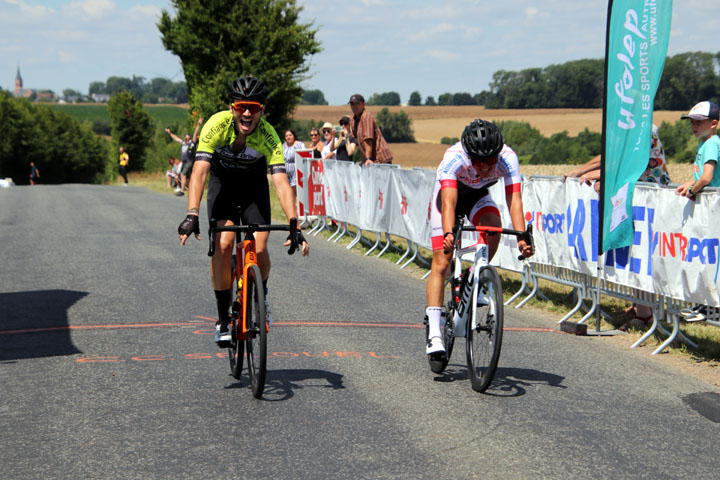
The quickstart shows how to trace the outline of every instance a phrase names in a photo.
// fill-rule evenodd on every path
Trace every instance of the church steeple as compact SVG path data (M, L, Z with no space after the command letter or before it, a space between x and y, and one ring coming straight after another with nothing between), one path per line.
M15 80L15 94L17 95L21 94L22 90L23 83L18 64Z

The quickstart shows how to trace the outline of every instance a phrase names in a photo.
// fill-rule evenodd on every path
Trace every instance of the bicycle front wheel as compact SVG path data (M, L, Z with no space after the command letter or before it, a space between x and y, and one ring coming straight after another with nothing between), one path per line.
M503 301L501 280L496 270L492 266L483 268L479 273L478 280L474 286L473 299L477 299L472 308L472 315L468 317L466 345L467 366L472 387L475 391L482 392L486 391L493 379L498 365L501 349L503 328Z
M268 329L266 317L265 297L261 274L258 265L253 265L248 269L244 287L248 296L246 318L247 325L246 344L248 369L253 395L257 398L261 397L265 386L267 351L267 335Z

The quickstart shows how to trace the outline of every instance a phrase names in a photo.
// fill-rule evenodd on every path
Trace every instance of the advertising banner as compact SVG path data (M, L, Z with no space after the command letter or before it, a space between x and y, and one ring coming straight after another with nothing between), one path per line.
M611 249L630 245L633 241L633 220L632 213L634 185L648 164L651 136L654 98L664 65L669 39L673 0L612 0L609 2L606 53L606 72L603 133L604 139L601 173L601 247L603 252Z

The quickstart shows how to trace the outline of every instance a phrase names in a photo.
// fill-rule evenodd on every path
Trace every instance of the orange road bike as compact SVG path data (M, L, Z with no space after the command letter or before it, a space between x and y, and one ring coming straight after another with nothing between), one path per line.
M534 245L532 235L532 225L528 225L525 232L496 227L484 226L464 225L463 219L459 219L452 231L455 239L453 256L451 264L451 274L446 282L441 326L442 340L447 354L441 359L434 359L428 355L431 370L437 374L442 373L448 364L456 337L466 337L466 357L468 372L472 387L475 391L484 392L490 385L493 379L498 365L501 349L504 318L503 313L503 297L501 280L495 268L489 264L489 249L487 243L488 236L502 234L513 235L526 241L534 253ZM478 232L479 240L475 244L461 248L462 231ZM463 269L462 258L463 254L474 251L475 255L472 268ZM429 329L426 325L426 339Z
M232 306L229 326L232 338L231 345L228 349L231 371L234 378L240 379L243 365L243 356L246 351L248 373L254 397L261 398L265 385L267 353L267 337L270 326L267 317L265 293L261 274L256 257L256 247L254 233L260 231L289 231L291 243L288 253L293 254L298 247L297 228L297 219L292 218L289 225L241 225L219 226L214 218L210 220L208 256L213 256L215 248L215 232L231 231L236 233L236 250L232 258L232 278L236 296ZM245 233L245 238L241 239L241 233Z

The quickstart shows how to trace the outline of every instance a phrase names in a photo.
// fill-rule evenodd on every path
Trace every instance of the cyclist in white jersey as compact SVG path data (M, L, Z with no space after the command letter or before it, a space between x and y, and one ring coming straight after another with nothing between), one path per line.
M427 282L426 291L429 332L426 353L434 359L441 360L446 353L442 343L440 326L443 296L443 286L450 269L454 239L452 231L457 216L464 215L475 225L502 227L499 209L489 194L487 189L500 179L504 179L506 200L514 230L525 231L525 223L521 192L521 181L518 158L514 151L504 143L503 135L494 123L477 119L466 127L459 142L447 149L438 168L430 208L431 240L433 252L431 271ZM489 259L493 258L499 243L499 235L488 236ZM524 239L518 239L518 248L523 256L528 257L532 255L531 247Z

